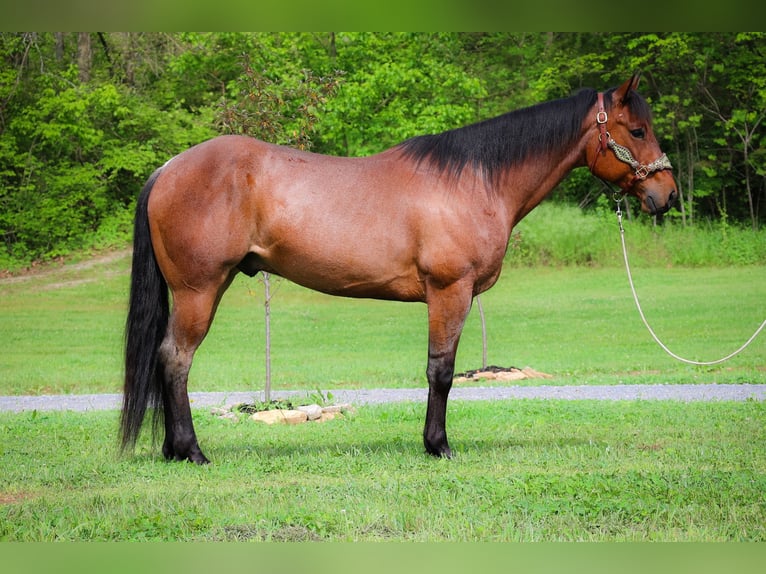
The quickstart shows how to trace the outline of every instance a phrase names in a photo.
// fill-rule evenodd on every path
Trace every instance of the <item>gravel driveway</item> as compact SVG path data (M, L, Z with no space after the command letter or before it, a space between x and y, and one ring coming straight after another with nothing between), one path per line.
M727 401L766 400L766 385L740 384L685 384L659 385L600 385L553 386L453 387L449 398L456 400L537 399L582 400L668 400L688 402L693 401ZM59 410L83 411L120 409L121 394L89 394L80 395L0 396L0 410L13 412ZM413 389L332 390L333 400L337 403L365 404L408 401L426 401L428 388ZM263 400L262 392L191 392L190 397L192 407L209 407ZM305 397L307 391L272 392L272 398Z

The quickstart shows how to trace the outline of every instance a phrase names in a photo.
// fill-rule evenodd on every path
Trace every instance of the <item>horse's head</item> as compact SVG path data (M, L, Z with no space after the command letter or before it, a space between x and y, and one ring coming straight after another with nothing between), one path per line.
M634 195L640 199L642 210L653 215L664 213L672 207L678 195L669 160L661 150L652 130L650 110L645 100L635 91L639 80L638 75L634 75L618 88L598 94L595 122L598 138L597 145L587 144L586 158L593 174L602 179L618 185L623 192Z

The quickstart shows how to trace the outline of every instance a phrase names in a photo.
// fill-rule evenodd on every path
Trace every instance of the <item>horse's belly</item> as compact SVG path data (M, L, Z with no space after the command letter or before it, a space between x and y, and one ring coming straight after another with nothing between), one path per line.
M321 257L307 258L303 255L284 260L270 257L269 264L277 274L305 287L332 295L352 297L407 301L424 301L424 290L415 268L395 270L395 266L378 266L365 262L344 261L337 259L325 259Z
M362 208L356 205L335 205L328 201L322 209L290 206L261 218L255 225L256 232L252 249L270 270L294 282L309 288L334 295L413 301L424 300L424 290L421 283L416 262L417 252L414 229L405 218L381 215L380 210Z

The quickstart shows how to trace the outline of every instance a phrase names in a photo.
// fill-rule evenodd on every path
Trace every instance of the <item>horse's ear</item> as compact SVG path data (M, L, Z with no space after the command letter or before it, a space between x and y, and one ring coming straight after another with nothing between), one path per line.
M629 79L616 89L613 95L613 103L621 105L626 103L630 98L631 93L637 89L640 79L640 73L636 71Z

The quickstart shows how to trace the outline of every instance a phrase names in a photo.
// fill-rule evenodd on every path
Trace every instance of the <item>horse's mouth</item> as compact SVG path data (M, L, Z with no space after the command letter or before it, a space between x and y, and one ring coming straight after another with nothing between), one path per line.
M669 211L675 203L677 197L677 193L674 189L668 196L667 200L663 205L659 205L653 195L649 193L646 194L644 201L644 206L646 207L646 211L651 215L660 215Z

